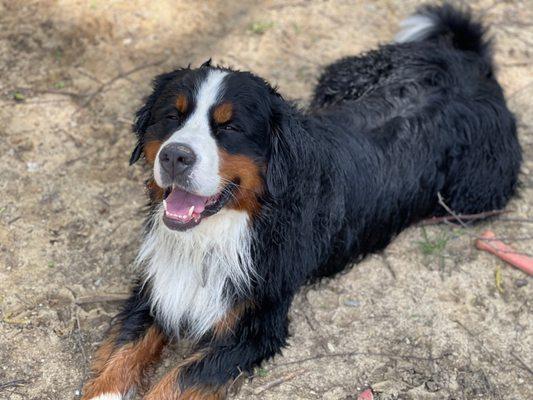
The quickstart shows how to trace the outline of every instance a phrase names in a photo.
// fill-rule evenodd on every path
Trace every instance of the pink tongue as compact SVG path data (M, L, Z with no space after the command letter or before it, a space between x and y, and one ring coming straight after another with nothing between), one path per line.
M209 198L195 195L179 189L178 188L174 188L166 199L166 211L173 214L178 214L183 215L188 214L190 208L194 205L194 213L198 214L202 213L205 208L205 204Z

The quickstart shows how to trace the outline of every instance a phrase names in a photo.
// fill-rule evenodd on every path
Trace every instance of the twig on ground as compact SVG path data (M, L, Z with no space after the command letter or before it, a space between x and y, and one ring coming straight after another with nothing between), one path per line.
M65 90L47 89L39 89L28 87L17 87L18 90L30 92L38 94L49 94L65 96L73 98L77 100L86 96L88 96L86 94L82 94L75 92Z
M395 281L397 278L396 274L390 262L386 253L387 252L384 252L381 257L384 264L392 276Z
M240 367L239 370L239 374L233 380L229 386L226 392L230 394L234 393L238 392L238 391L242 384L244 380L248 375L248 374L240 370Z
M497 249L496 247L492 246L491 242L498 242L500 238L495 237L490 238L476 235L469 232L469 227L463 220L460 215L453 211L444 201L441 194L437 192L438 200L439 204L453 217L453 220L457 221L465 230L466 234L477 241L481 240L485 242L494 249L499 251L501 253L510 253L514 255L519 255L525 257L532 257L526 253L520 253L513 250L509 248L505 248ZM530 240L531 238L527 237L525 238L520 238L520 240ZM445 220L442 222L450 224L451 221Z
M126 293L117 293L115 294L97 294L80 297L74 302L78 305L89 304L93 303L106 302L118 302L126 300L130 295Z
M468 225L462 220L460 216L451 209L444 201L440 192L437 193L438 198L438 202L460 225L465 228L468 228Z
M423 226L440 224L441 223L455 221L458 217L463 221L476 220L480 220L488 218L499 215L511 213L514 212L511 210L495 210L491 211L473 214L459 214L455 216L454 215L438 217L434 217L422 220L417 224Z
M86 369L88 361L88 360L83 344L81 332L81 326L78 313L76 309L76 327L78 339L78 344L80 348L84 362L84 374L86 374Z
M14 388L22 386L27 384L31 382L30 381L26 379L17 379L19 380L7 381L9 382L0 383L0 391L11 388Z
M161 64L166 60L164 59L155 62L143 64L128 71L119 74L107 81L100 85L93 93L89 95L87 99L82 103L80 108L85 107L93 101L95 97L103 92L117 81L126 78L130 75L140 71L140 70L156 66Z
M425 357L402 355L391 354L387 353L373 352L361 352L355 351L353 352L330 353L328 354L320 354L297 360L279 364L275 365L275 367L282 367L291 365L300 364L310 361L323 359L327 358L348 357L358 356L373 357L380 357L393 359L408 360L415 360L428 362L432 362L446 357L450 354L444 353L438 357Z
M301 369L293 372L288 373L279 378L272 381L262 386L261 386L254 390L254 394L258 395L272 388L280 385L283 383L293 379L296 377L301 375L307 371L305 369Z
M78 67L77 70L81 75L83 75L96 82L99 84L102 84L102 81L94 75L88 71L82 68L83 67Z
M521 359L513 352L510 352L511 356L522 366L524 370L525 370L530 373L529 374L533 375L533 371L531 367L530 367Z
M64 164L66 166L70 166L79 161L90 157L95 154L96 154L101 150L99 149L94 149L94 150L87 152L79 156L69 160L65 161Z
M11 225L22 218L22 216L17 216L15 217L10 220L9 220L7 224L10 225Z
M528 223L533 223L533 219L529 218L523 218L505 217L501 217L497 219L500 222L509 222Z

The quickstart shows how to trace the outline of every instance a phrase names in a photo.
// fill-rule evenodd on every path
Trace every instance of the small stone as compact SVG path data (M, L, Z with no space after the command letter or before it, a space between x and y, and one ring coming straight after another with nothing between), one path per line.
M426 389L430 392L435 392L439 390L440 389L440 385L437 383L431 380L427 381L426 380L425 385Z
M526 279L518 279L514 281L515 285L515 286L519 288L522 287L526 286L528 284L528 280Z
M106 135L110 135L114 132L115 128L113 124L109 123L105 123L101 125L101 132L105 134Z
M348 299L344 301L344 305L350 307L358 307L360 306L360 302L354 299Z
M34 162L27 162L27 171L30 172L34 172L38 171L40 167L38 163Z

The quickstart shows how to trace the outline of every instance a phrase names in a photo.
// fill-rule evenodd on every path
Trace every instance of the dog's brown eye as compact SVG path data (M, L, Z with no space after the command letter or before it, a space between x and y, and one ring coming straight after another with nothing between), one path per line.
M238 129L235 125L227 124L222 127L222 130L229 131L238 131Z
M173 114L170 114L166 116L166 119L173 120L178 120L179 118L178 116Z

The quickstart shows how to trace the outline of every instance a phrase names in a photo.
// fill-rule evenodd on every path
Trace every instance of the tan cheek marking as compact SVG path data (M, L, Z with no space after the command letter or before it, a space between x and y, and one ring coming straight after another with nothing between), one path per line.
M213 117L214 121L218 124L222 124L226 123L230 121L233 115L233 107L231 103L227 102L225 102L216 107L213 113Z
M187 97L183 94L179 94L176 100L176 107L180 113L184 113L187 111L188 103Z
M83 389L83 395L82 400L89 399L107 393L119 393L124 394L134 387L141 386L145 370L160 358L161 353L166 341L165 336L156 328L150 327L143 338L136 342L127 344L114 350L113 343L116 337L112 336L107 340L97 353L95 361L92 366L92 371L98 375L86 383Z
M219 150L221 162L220 174L225 180L232 181L238 178L240 182L239 188L235 190L235 198L228 207L246 211L252 215L256 215L259 212L260 206L258 198L263 192L263 181L261 177L261 169L259 165L247 156L230 154L224 150Z
M164 190L156 184L155 179L151 179L146 182L146 188L151 201L154 203L158 203L162 201L163 199Z
M143 149L145 156L146 160L152 165L153 165L158 152L160 147L162 143L160 140L153 140L146 142L143 147Z

